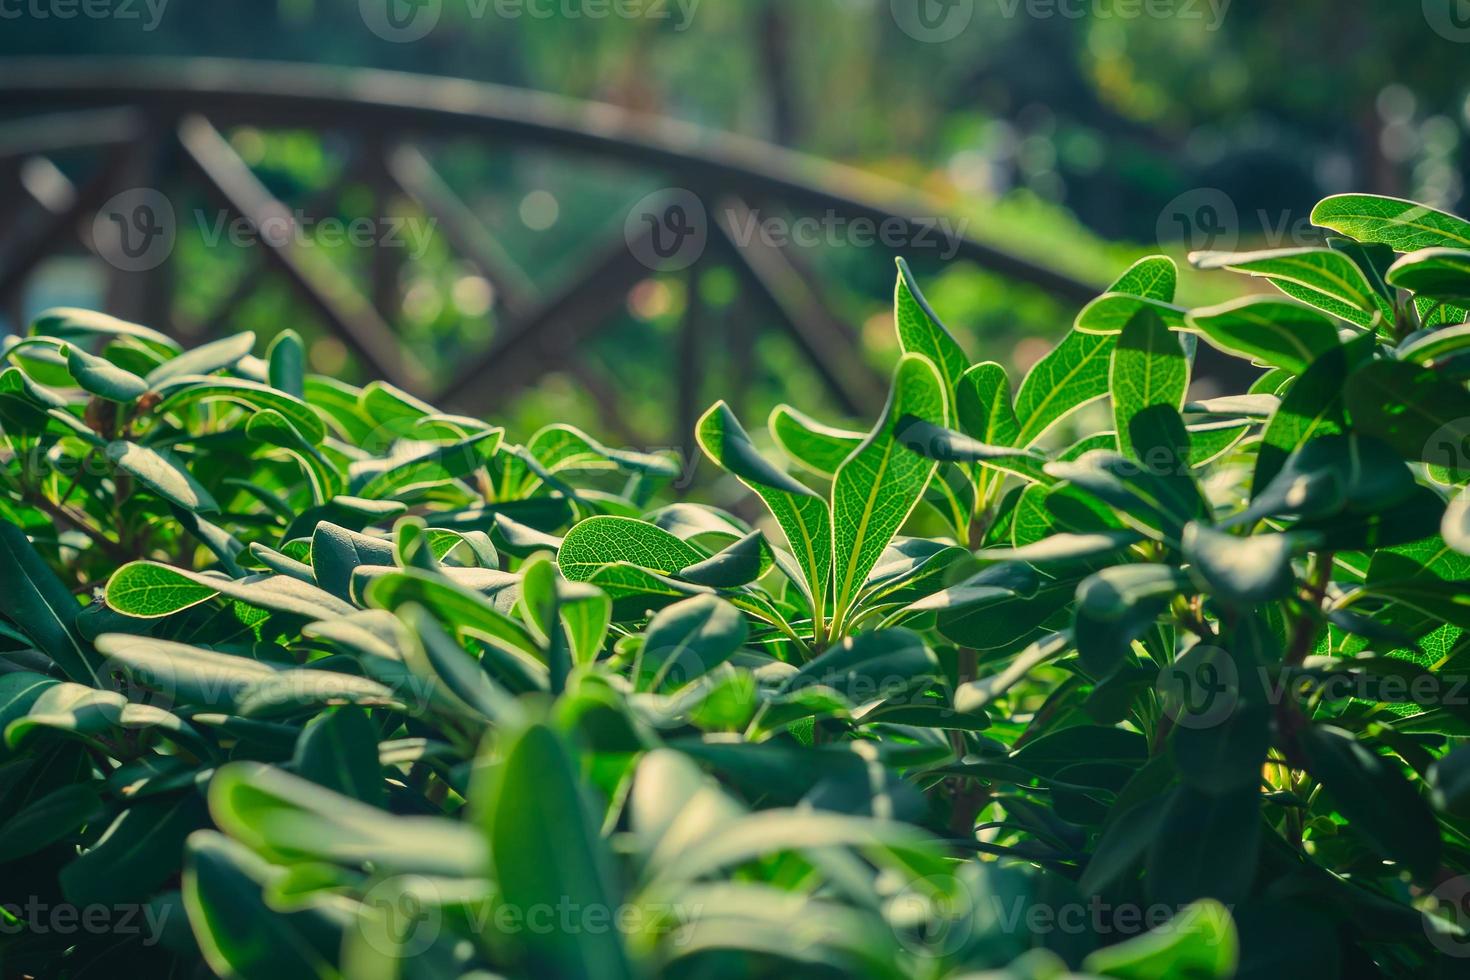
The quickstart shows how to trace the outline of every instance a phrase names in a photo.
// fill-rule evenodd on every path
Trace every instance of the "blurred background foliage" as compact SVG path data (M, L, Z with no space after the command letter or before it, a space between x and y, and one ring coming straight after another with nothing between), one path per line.
M1464 21L1463 0L1274 0L977 0L970 27L945 44L921 43L899 29L888 0L706 0L668 0L668 18L588 18L589 0L525 0L509 18L495 0L443 0L439 26L415 43L391 43L367 30L358 0L168 0L154 29L119 21L22 17L0 30L0 56L211 56L388 69L479 80L594 100L770 141L886 176L924 193L971 235L1103 286L1134 257L1161 249L1181 258L1192 248L1307 245L1309 206L1323 195L1352 189L1411 197L1453 210L1462 204L1470 43L1434 26ZM618 232L631 204L669 180L590 160L465 140L427 147L444 177L506 248L533 287L546 289L584 258L589 243ZM670 445L668 379L687 290L684 277L653 277L631 290L624 313L582 351L583 372L549 369L501 415L517 428L563 419L629 444ZM364 381L344 347L316 326L285 285L267 276L246 296L235 292L255 260L181 221L171 326L180 334L202 333L218 305L231 300L224 329L254 329L265 338L288 326L309 336L314 369ZM1072 306L964 263L911 255L931 300L973 354L1024 370L1072 320ZM696 280L705 314L729 335L710 356L705 395L731 398L753 420L782 400L833 417L814 374L784 335L762 328L730 270L713 267ZM491 341L503 316L495 291L436 234L397 270L395 327L434 372L446 373ZM374 202L371 188L353 179L349 154L332 133L235 128L229 140L277 196L318 216L370 214L376 204L412 216L409 201ZM876 368L892 363L892 257L884 248L846 245L801 256L820 275L826 303L859 333ZM25 313L54 304L105 306L106 272L82 257L50 262L26 295ZM1181 303L1206 303L1240 287L1193 274L1182 285ZM1187 219L1204 188L1221 191L1232 212L1191 228ZM362 282L373 274L360 248L321 250Z

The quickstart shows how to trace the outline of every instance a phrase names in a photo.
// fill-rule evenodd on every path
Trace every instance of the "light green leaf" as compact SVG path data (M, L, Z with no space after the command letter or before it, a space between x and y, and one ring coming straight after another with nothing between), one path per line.
M786 535L793 554L806 580L805 586L812 602L814 617L819 633L824 619L832 569L832 516L827 502L814 492L778 469L758 453L733 413L724 402L718 402L698 422L696 434L700 447L713 462L736 477L763 500ZM701 559L697 559L676 567L683 568Z
M1234 976L1239 958L1239 939L1229 911L1217 901L1201 901L1184 908L1165 926L1090 954L1082 965L1087 974L1129 980L1169 980L1186 977L1202 980L1226 980Z
M246 604L271 611L321 620L354 612L353 606L314 586L284 575L253 576L243 579L233 579L217 574L196 572L149 561L134 561L119 568L109 580L105 592L107 604L119 612L138 618L161 618L222 594Z
M1432 247L1470 248L1470 223L1452 215L1414 202L1390 197L1359 194L1344 194L1329 197L1318 204L1310 217L1315 225L1332 229L1357 241L1387 245L1400 252L1412 252Z
M1021 426L1015 445L1026 447L1032 446L1061 420L1086 405L1108 394L1111 358L1118 336L1081 333L1073 330L1053 350L1034 366L1022 383L1016 397L1015 412Z
M234 367L240 360L249 355L254 346L255 336L253 332L246 331L193 348L155 368L144 378L149 389L157 390L180 378L207 376L219 371Z
M400 497L463 478L484 466L500 447L503 431L498 428L474 435L459 443L437 447L406 461L393 463L356 491L356 495L369 499Z
M148 390L148 384L143 379L113 364L104 358L93 355L75 346L67 346L66 351L68 367L77 384L86 391L99 397L121 403L130 403Z
M899 257L897 261L899 272L895 296L895 318L900 348L904 353L918 354L928 358L938 371L943 386L952 403L960 379L970 367L970 359L936 315L923 296L906 261Z
M1363 327L1371 326L1376 313L1391 321L1393 312L1390 304L1369 282L1361 267L1342 251L1329 248L1308 247L1241 253L1201 252L1190 255L1190 262L1200 269L1226 269L1268 279L1289 295Z
M1299 375L1324 353L1340 344L1338 328L1328 317L1308 307L1294 302L1258 297L1248 297L1216 306L1193 311L1186 317L1189 329L1199 334L1220 350L1252 359L1259 364L1278 367Z
M897 429L917 420L944 427L950 419L949 402L934 364L921 355L905 354L896 369L891 394L882 419L864 443L842 465L835 476L832 491L832 550L834 558L834 620L842 617L887 546L921 498L937 464L905 450L898 441Z
M778 405L773 411L768 422L769 431L779 447L793 460L816 475L829 479L833 477L843 461L861 444L866 434L827 426L786 405Z
M272 409L284 416L313 444L320 444L325 436L325 425L315 409L306 403L287 394L245 379L223 377L187 376L169 379L158 391L165 397L153 411L160 415L183 410L195 405L222 401L229 402L250 410Z
M1144 410L1157 405L1165 405L1177 410L1183 406L1189 383L1189 367L1179 338L1156 314L1142 308L1123 327L1112 355L1110 386L1119 447L1124 454L1138 456L1130 428L1131 421Z

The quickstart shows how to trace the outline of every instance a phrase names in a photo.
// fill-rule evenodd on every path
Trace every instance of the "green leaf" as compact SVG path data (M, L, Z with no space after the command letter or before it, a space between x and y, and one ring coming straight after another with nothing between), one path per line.
M1332 348L1322 355L1293 383L1264 432L1252 484L1252 496L1259 495L1276 476L1291 453L1314 438L1343 432L1347 424L1343 400L1343 390L1360 350L1349 346Z
M92 846L60 871L60 883L68 901L80 907L112 906L146 899L181 870L187 836L209 824L203 799L190 787L182 796L140 800L117 817Z
M1167 405L1177 410L1182 408L1189 383L1189 368L1179 337L1165 325L1162 319L1148 310L1139 310L1123 327L1112 355L1110 387L1120 449L1126 454L1135 456L1139 453L1130 433L1130 422L1141 412L1155 405Z
M325 712L310 720L303 729L293 757L292 768L300 776L333 791L371 805L381 806L384 800L383 773L379 762L378 735L365 710L348 706Z
M1111 358L1118 336L1080 333L1074 330L1032 368L1022 383L1016 397L1015 412L1021 426L1014 445L1028 447L1033 445L1061 420L1086 405L1108 394Z
M1430 881L1439 867L1441 843L1439 829L1431 810L1412 784L1402 774L1397 764L1361 744L1351 733L1329 726L1313 725L1297 736L1310 772L1320 783L1355 832L1363 838L1381 855L1404 866L1419 881Z
M1032 482L1045 483L1056 482L1045 472L1046 456L1038 451L1012 448L1001 445L989 445L923 420L907 420L894 435L907 450L929 459L947 463L972 463L1005 474L1015 475Z
M219 506L211 494L194 478L177 458L165 450L156 450L131 442L119 440L109 444L106 451L108 459L117 467L130 475L164 499L192 513L219 512Z
M498 760L472 790L478 825L484 830L490 856L483 871L497 883L502 904L524 911L570 903L580 908L617 908L618 899L610 872L608 854L584 805L572 760L557 734L543 724L533 724L520 731L502 736ZM526 956L530 970L544 975L622 980L633 976L619 929L564 931L554 926L549 930L524 930L511 937Z
M1203 252L1190 255L1190 263L1201 269L1223 269L1266 278L1290 296L1363 327L1371 327L1376 313L1391 321L1393 312L1388 300L1371 285L1361 267L1347 253L1331 248L1308 247L1241 253Z
M763 574L772 562L770 548L761 532L755 531L741 538L727 548L705 560L680 571L678 577L688 582L718 588L730 589L751 583Z
M1170 566L1155 564L1129 564L1105 569L1089 577L1077 589L1078 606L1096 621L1107 622L1120 620L1134 607L1145 600L1171 596L1188 588L1190 583L1184 571Z
M161 332L99 312L76 308L50 308L37 315L31 325L31 335L51 337L66 341L100 337L109 339L124 338L135 340L167 356L179 353L181 349L178 343Z
M897 261L899 271L895 299L895 318L900 348L904 353L921 355L929 359L937 370L942 384L949 398L953 400L961 377L969 370L971 362L958 343L942 323L924 298L906 261L899 257Z
M492 643L521 660L522 665L536 671L544 669L539 646L525 626L491 601L486 595L456 583L440 575L411 569L387 573L373 579L367 589L365 598L373 607L395 611L408 604L422 605L448 627L459 633L471 635ZM515 576L506 576L513 583Z
M1155 317L1170 330L1181 330L1185 324L1185 309L1172 304L1121 293L1108 292L1090 302L1079 314L1074 325L1074 330L1079 333L1093 335L1113 335L1121 333L1128 324L1140 316L1150 314Z
M982 443L998 446L1015 446L1019 439L1020 426L1013 403L1010 382L1005 368L994 362L983 362L973 366L961 378L956 387L956 419L960 431Z
M148 389L157 390L176 380L187 377L201 377L234 367L240 360L249 355L254 346L255 336L253 332L246 331L193 348L151 370L145 379ZM299 396L298 392L287 393Z
M453 711L476 724L492 721L504 723L518 719L519 712L510 694L491 678L489 657L479 662L446 632L444 628L423 608L409 603L396 612L419 642L409 644L404 657L417 679L430 681L430 694ZM558 675L564 676L565 666L552 669L553 692L559 694Z
M171 379L159 388L164 398L154 410L157 415L178 412L196 405L225 401L253 411L272 409L284 416L313 444L320 444L326 435L325 425L315 409L306 403L287 394L245 379L201 376L185 376Z
M297 332L288 328L280 332L270 344L267 354L271 387L302 400L305 396L306 353L303 341Z
M113 364L104 358L93 355L75 346L67 346L66 351L68 367L77 384L86 391L99 397L121 403L130 403L148 390L148 384L143 379Z
M1395 351L1401 361L1420 364L1428 364L1436 360L1461 353L1470 345L1470 322L1435 330L1417 332L1404 340Z
M1256 297L1247 298L1193 311L1187 317L1188 328L1206 338L1212 345L1228 353L1250 358L1257 364L1279 367L1299 375L1322 355L1340 344L1337 326L1326 316L1308 307L1289 301Z
M1249 893L1256 874L1261 837L1260 793L1255 783L1223 794L1207 794L1186 785L1173 789L1160 829L1149 850L1146 866L1148 895L1152 901L1176 908L1202 898L1211 898L1228 905L1240 903Z
M312 619L328 618L352 613L355 608L322 590L288 576L277 575L255 576L237 580L216 574L201 573L147 561L135 561L123 566L109 579L105 593L107 604L117 611L133 617L149 619L166 616L222 594L255 607Z
M834 558L834 621L844 616L878 559L919 502L937 464L902 449L895 431L915 420L941 426L948 425L950 411L940 377L932 363L920 355L906 354L899 362L885 415L862 445L839 468L832 487L832 550Z
M777 445L794 461L819 476L829 479L834 475L841 464L862 442L866 434L827 426L786 405L778 405L769 417L768 428Z
M1445 379L1433 370L1402 362L1382 360L1365 365L1347 379L1345 399L1347 408L1356 427L1390 445L1407 459L1456 464L1464 460L1463 449L1470 444L1470 395L1462 383Z
M832 571L832 516L827 502L813 491L776 468L757 452L738 420L724 402L718 402L702 417L696 428L697 441L705 454L715 463L761 497L786 536L795 559L805 578L805 587L811 602L818 632L822 630ZM696 558L676 567L681 569L702 559Z
M698 596L667 607L654 617L643 637L635 663L633 677L638 690L671 692L703 676L730 659L746 640L748 629L745 619L733 605L712 596Z
M1092 953L1084 960L1083 969L1087 974L1130 980L1169 980L1188 977L1197 980L1225 980L1235 976L1240 947L1235 926L1227 909L1215 901L1201 901L1184 908L1167 924L1137 937Z
M6 520L0 520L0 594L5 595L3 611L43 654L49 657L72 679L84 683L101 684L97 670L99 658L76 630L77 617L82 609L77 600L44 562L22 530Z
M1178 277L1178 269L1173 259L1163 255L1152 255L1138 260L1116 281L1110 286L1108 292L1125 294L1170 303L1175 299Z
M279 912L267 905L261 892L284 874L245 848L214 832L200 831L189 838L182 886L183 902L203 959L221 977L338 977L334 965L342 946L344 935L355 920L350 912L324 903L289 912Z
M106 656L108 668L119 668L136 681L164 695L169 702L232 711L237 698L261 680L274 676L281 667L266 662L157 638L127 634L102 634L96 641L98 651Z
M1310 218L1315 225L1332 229L1357 241L1384 244L1400 252L1412 252L1432 247L1470 248L1470 223L1447 213L1413 202L1390 197L1359 194L1345 194L1328 197L1318 204Z
M0 824L0 864L7 864L30 855L70 836L104 816L105 809L95 789L91 785L75 784L64 786L24 805L17 814ZM62 871L63 877L70 870L69 866Z
M703 561L707 556L674 535L652 524L637 519L611 516L591 517L575 525L563 540L557 556L557 563L568 580L575 582L588 581L603 567L611 563L622 562L665 575L675 575L682 569Z
M209 812L220 829L268 859L280 863L323 861L357 868L369 863L388 872L453 876L479 875L487 858L483 838L471 828L457 822L435 817L395 816L276 768L251 762L235 762L219 768L208 786Z
M1235 606L1246 607L1283 598L1290 594L1295 583L1291 560L1297 546L1291 537L1281 534L1259 534L1243 537L1216 530L1198 523L1190 523L1184 530L1182 545L1184 557L1190 564L1190 573L1201 589Z
M914 686L939 673L940 667L938 659L918 634L906 629L886 629L848 637L805 665L782 685L781 693L787 696L804 689L819 688L834 690L855 707L909 693Z
M437 447L405 461L395 461L355 491L357 495L369 499L404 496L463 478L483 467L500 447L503 431L494 429L479 433L458 443Z
M308 441L286 417L272 409L263 409L251 415L245 426L246 435L252 440L285 450L300 466L311 487L313 504L321 505L338 496L345 488L345 483L338 470L317 447Z
M534 434L527 444L527 448L548 472L620 470L669 478L677 476L679 471L677 463L666 455L639 453L608 448L581 431L569 425L557 424L545 427Z
M1470 303L1470 251L1463 248L1426 248L1401 257L1387 272L1388 284L1443 302L1462 304Z
M350 600L354 572L362 566L391 566L395 564L394 546L391 540L359 533L323 520L316 527L312 535L311 562L317 585L340 599Z

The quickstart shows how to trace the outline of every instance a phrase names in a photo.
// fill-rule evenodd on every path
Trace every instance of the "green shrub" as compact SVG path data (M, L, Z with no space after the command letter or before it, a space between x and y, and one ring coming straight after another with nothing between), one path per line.
M1351 195L1322 202L1314 220L1342 236L1323 248L1194 258L1280 287L1206 310L1175 306L1173 263L1145 258L1081 313L1073 331L1015 387L997 363L973 364L900 269L895 317L902 350L888 406L870 433L835 429L782 406L768 427L801 478L764 456L724 403L698 423L702 453L769 509L769 524L669 497L677 459L611 449L564 425L514 444L500 428L438 411L382 383L359 389L303 373L300 341L288 330L258 359L248 333L186 351L158 332L85 311L53 310L5 348L0 394L5 494L0 499L0 965L8 976L195 975L256 977L777 976L798 968L834 975L1054 977L1068 971L1123 978L1427 974L1459 963L1470 819L1470 653L1470 391L1470 222L1403 202ZM1200 340L1263 368L1249 394L1191 402L1190 371ZM1060 445L1079 408L1109 405L1114 429Z

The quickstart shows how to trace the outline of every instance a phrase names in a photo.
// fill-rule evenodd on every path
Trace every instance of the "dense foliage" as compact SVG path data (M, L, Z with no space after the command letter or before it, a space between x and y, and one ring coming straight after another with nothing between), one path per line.
M54 310L6 345L0 383L5 495L0 500L0 962L6 975L404 976L778 976L800 964L819 973L930 977L997 969L1010 976L1450 975L1467 949L1460 909L1470 865L1470 706L1463 682L1470 619L1469 391L1470 222L1405 202L1352 195L1323 201L1313 219L1335 234L1327 247L1194 258L1280 287L1211 309L1181 309L1169 259L1145 258L1081 313L1072 332L1015 387L997 363L972 363L901 268L894 312L901 349L888 405L871 432L841 430L780 407L768 430L800 478L766 454L723 402L698 423L702 453L769 510L770 524L667 497L676 459L609 448L564 425L513 443L500 428L436 410L382 383L359 389L304 373L301 342L287 331L258 359L248 333L185 352L161 333L90 312ZM1189 401L1191 363L1200 340L1265 369L1249 394ZM1076 421L1109 409L1114 427L1068 444Z

